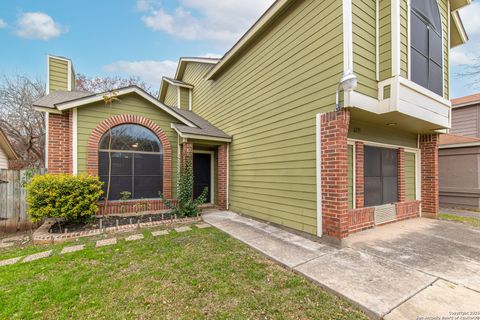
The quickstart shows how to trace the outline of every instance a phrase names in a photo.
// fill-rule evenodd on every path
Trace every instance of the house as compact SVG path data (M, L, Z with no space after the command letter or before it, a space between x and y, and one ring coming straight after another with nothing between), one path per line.
M7 169L11 168L11 163L14 161L19 159L19 158L13 147L9 141L7 137L0 127L0 170L3 169Z
M71 60L49 57L49 94L37 104L37 110L48 113L48 168L50 172L92 173L105 179L105 160L110 150L115 162L112 177L115 197L122 190L134 190L134 198L153 198L158 189L175 199L178 167L181 159L193 158L196 193L204 186L209 187L211 201L219 207L317 236L340 240L352 233L386 223L418 216L436 217L438 210L438 152L439 134L450 127L451 105L449 98L449 49L468 41L457 11L470 0L324 0L277 0L265 13L221 59L181 58L174 78L163 78L157 100L136 87L118 89L119 100L111 109L104 105L102 95L75 92ZM115 148L107 149L104 142L110 127L115 133ZM137 162L135 150L140 146L143 152ZM159 200L150 199L153 208Z
M469 96L452 99L452 126L449 134L442 135L440 138L439 153L439 164L440 206L449 207L480 208L480 119L479 115L480 111L480 94L475 94Z

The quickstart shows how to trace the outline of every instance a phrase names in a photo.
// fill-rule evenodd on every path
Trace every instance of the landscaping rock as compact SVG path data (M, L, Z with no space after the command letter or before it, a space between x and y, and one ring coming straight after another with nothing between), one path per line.
M208 228L212 226L211 225L207 223L199 223L201 224L197 224L196 227L200 229Z
M135 234L130 236L125 239L127 241L135 241L140 240L144 238L143 234Z
M35 254L30 255L26 257L25 258L22 262L29 262L48 257L51 255L53 250L49 250L49 251L42 252Z
M5 260L0 261L0 267L14 264L18 262L21 258L22 257L15 257L17 258L13 258Z
M0 249L3 248L7 248L12 246L15 244L12 242L8 242L4 243L0 243Z
M175 231L180 233L182 232L191 231L191 228L188 226L184 226L180 227L174 228Z
M156 237L159 236L168 235L169 231L167 230L160 230L158 231L154 231L152 232L152 236Z
M14 237L5 238L1 241L4 243L11 242L16 242L21 241L25 238L22 236L12 236Z
M100 240L96 242L96 246L97 248L100 247L112 245L115 245L117 243L117 239L115 238L110 238L108 239Z
M64 254L69 253L80 251L84 249L85 249L85 245L75 245L77 246L64 247L61 252L60 254Z

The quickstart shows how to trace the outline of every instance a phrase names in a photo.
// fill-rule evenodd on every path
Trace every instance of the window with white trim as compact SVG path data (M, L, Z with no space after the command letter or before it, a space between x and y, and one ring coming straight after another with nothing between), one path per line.
M392 149L368 146L364 146L364 203L366 207L394 203L398 201L398 154L396 149Z

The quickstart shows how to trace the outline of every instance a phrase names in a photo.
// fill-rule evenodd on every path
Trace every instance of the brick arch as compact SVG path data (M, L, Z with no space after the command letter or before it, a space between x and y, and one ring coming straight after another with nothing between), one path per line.
M167 198L172 199L172 147L165 133L157 124L150 120L141 116L124 114L126 115L117 115L103 121L95 127L89 138L87 148L87 172L91 175L98 175L98 149L100 141L103 136L110 128L123 124L136 124L144 126L156 134L163 146L163 191L166 197Z

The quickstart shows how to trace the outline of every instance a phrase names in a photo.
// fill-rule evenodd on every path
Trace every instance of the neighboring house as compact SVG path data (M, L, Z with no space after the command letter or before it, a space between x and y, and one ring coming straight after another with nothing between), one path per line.
M480 208L480 98L480 94L477 94L455 99L452 99L452 126L449 134L441 136L439 149L439 161L440 205L447 206L476 208Z
M204 186L211 187L211 201L220 207L311 234L341 239L354 232L385 223L421 215L435 217L438 211L438 132L450 128L451 104L449 100L449 49L467 40L457 9L469 4L470 0L342 0L278 0L226 54L222 59L181 58L174 78L163 78L158 101L134 86L118 90L120 101L114 103L112 110L104 106L102 96L74 92L70 61L65 59L63 69L52 68L52 62L59 58L50 57L50 77L66 79L61 87L49 88L50 94L37 104L37 110L48 112L48 164L50 172L89 172L105 179L105 159L109 151L104 142L112 125L116 144L112 151L116 162L112 178L116 194L122 190L140 190L136 198L152 198L158 188L174 199L179 159L193 157L196 193ZM137 169L137 149L141 145L140 165ZM158 171L158 163L163 164L163 170ZM336 111L337 87L339 104Z
M19 159L19 158L13 147L4 133L0 127L0 170L3 169L8 169L12 166L10 164L14 161Z

